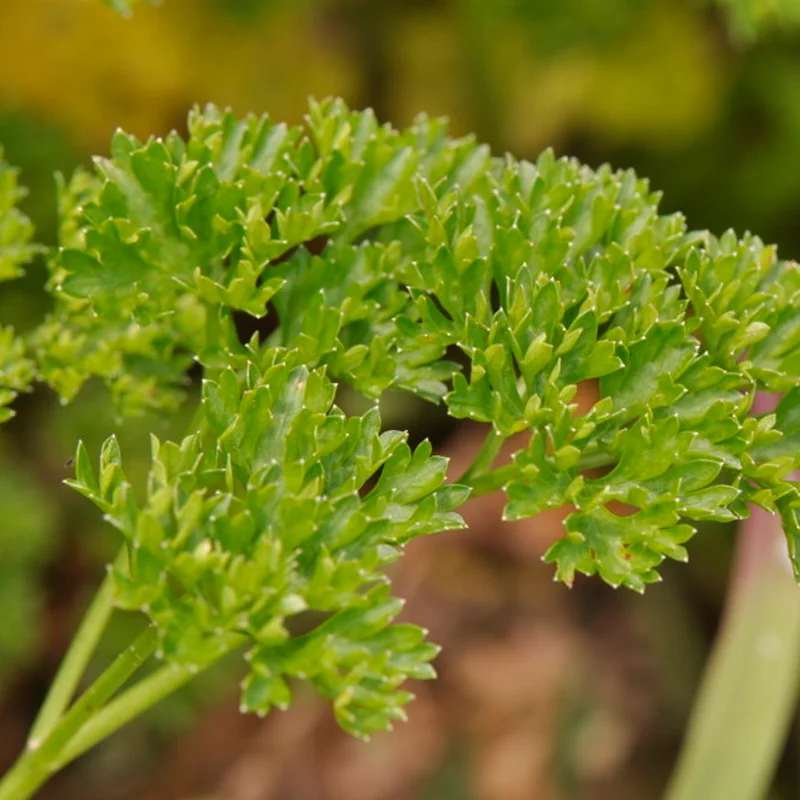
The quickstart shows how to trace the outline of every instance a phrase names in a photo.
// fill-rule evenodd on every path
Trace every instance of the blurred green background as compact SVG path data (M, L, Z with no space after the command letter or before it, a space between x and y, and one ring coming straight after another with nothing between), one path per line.
M770 4L737 0L735 18L703 0L168 0L158 8L141 3L127 20L96 0L0 0L0 141L31 192L23 204L46 244L55 242L55 171L67 172L105 150L115 127L144 136L182 128L188 107L209 101L298 123L311 96L342 95L352 106L372 106L382 118L402 127L420 112L449 116L453 134L474 133L496 150L534 158L547 145L590 163L634 168L664 192L663 210L682 210L694 228L752 230L790 257L800 254L800 32L775 24L753 39L753 24ZM705 530L693 543L691 564L665 568L665 582L640 599L586 580L569 593L537 558L558 531L558 514L511 526L499 523L500 501L487 497L469 508L472 532L419 543L397 575L398 591L410 598L408 613L445 646L436 683L419 687L409 723L365 746L338 733L326 708L304 695L289 713L262 721L237 716L235 665L221 668L72 768L41 795L47 798L223 798L227 800L531 800L647 800L661 796L722 605L734 531L725 527ZM100 387L88 386L68 409L42 389L18 403L19 416L0 433L0 766L10 763L115 542L88 504L61 485L78 437L94 451L112 430L122 429L123 449L142 472L148 453L147 433L180 436L185 420L141 419L120 424ZM389 422L431 437L458 461L477 439L472 427L442 428L440 416L390 397L384 410ZM0 320L29 330L47 310L42 263L0 293ZM771 798L788 800L800 796L800 736L795 725ZM104 656L136 628L136 618L119 618Z

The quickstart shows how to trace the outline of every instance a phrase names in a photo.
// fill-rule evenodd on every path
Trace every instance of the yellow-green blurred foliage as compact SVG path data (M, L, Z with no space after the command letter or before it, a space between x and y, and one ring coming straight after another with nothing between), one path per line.
M200 100L230 105L239 112L267 109L283 118L298 118L306 106L307 91L352 95L358 76L341 43L325 36L313 14L300 3L285 3L257 20L220 11L226 3L207 3L200 0L172 0L161 7L142 6L128 19L93 0L30 0L0 3L0 94L4 106L43 118L63 128L83 146L102 149L116 126L144 136L182 123L187 107Z
M734 33L744 39L752 39L765 30L772 28L783 28L790 29L800 23L800 2L796 0L718 0L727 10L730 15L730 25Z
M704 211L697 225L766 225L765 235L781 232L781 206L800 183L787 177L783 155L800 130L800 117L792 100L800 81L800 62L786 36L743 49L718 8L703 0L560 0L382 0L168 0L155 6L142 2L128 19L97 0L1 0L0 9L0 134L12 159L16 154L35 189L47 188L49 172L105 150L111 132L119 126L142 136L182 126L190 105L209 101L296 122L303 114L308 96L341 95L354 106L373 105L382 117L403 125L421 111L449 116L455 134L473 132L496 147L531 157L548 144L595 161L609 158L621 165L639 166L670 191L668 204ZM763 166L778 185L776 202L770 185L739 187L741 173L752 184L748 163L762 158L761 145L776 156ZM28 207L51 228L52 195L42 190ZM751 0L731 0L735 14L767 8ZM698 203L698 180L712 195ZM779 212L775 220L765 219L766 208ZM748 200L752 197L753 221L747 221Z
M209 101L233 107L238 112L267 110L278 118L294 121L305 111L307 95L339 94L352 102L376 102L400 125L421 111L452 116L457 132L473 131L483 103L490 101L504 145L533 151L559 139L566 129L580 127L616 142L642 142L668 146L698 133L714 119L724 78L702 17L692 8L663 3L643 3L610 48L605 41L568 40L556 49L544 42L531 9L522 14L510 4L463 0L452 3L386 3L384 11L343 2L279 2L255 4L204 0L171 0L158 7L142 6L128 19L93 0L8 0L0 5L0 100L5 108L32 115L60 127L81 146L102 150L115 126L145 136L180 124L191 103ZM364 39L374 31L384 48L385 64L364 63ZM372 79L370 68L385 71L384 97L363 97ZM544 20L554 28L553 45L563 39L561 29L571 16L569 7ZM595 5L571 0L579 27L581 9Z

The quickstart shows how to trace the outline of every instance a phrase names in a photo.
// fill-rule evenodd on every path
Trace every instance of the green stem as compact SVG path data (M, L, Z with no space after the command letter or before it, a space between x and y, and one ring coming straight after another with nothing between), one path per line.
M63 751L79 730L92 718L154 652L157 644L157 632L153 626L148 626L126 650L121 653L107 669L88 689L52 729L44 740L31 740L27 748L12 768L0 782L0 800L26 800L64 764Z
M77 687L106 628L113 610L113 580L109 572L100 585L60 666L30 732L28 742L43 741L55 726L74 696ZM114 563L115 568L121 566L126 557L126 550L122 548Z
M519 469L515 464L510 464L491 471L485 474L474 477L465 481L460 481L460 483L469 486L472 490L470 497L475 498L501 490L513 479L519 476Z
M470 466L456 482L472 488L472 497L477 497L497 491L503 488L507 482L520 474L514 463L491 469L506 438L492 428L486 437L474 460ZM618 457L601 450L597 450L593 452L584 453L577 467L578 470L608 466L614 464L618 461Z
M457 483L467 485L472 485L478 477L483 475L491 468L495 461L505 439L503 435L499 433L492 427L486 436L475 458L470 466L456 482Z
M582 454L577 466L578 470L609 466L618 462L620 456L615 456L604 451L600 450L592 451L586 450Z
M203 663L190 668L184 665L167 664L145 678L110 702L84 725L63 749L56 768L60 769L106 738L114 733L133 719L177 690L197 676L202 671L241 645L243 641L242 636L232 635L220 641L219 650Z
M742 526L729 598L722 626L695 704L683 748L665 800L759 800L766 797L791 719L797 693L800 662L800 590L792 575L779 518L756 508Z

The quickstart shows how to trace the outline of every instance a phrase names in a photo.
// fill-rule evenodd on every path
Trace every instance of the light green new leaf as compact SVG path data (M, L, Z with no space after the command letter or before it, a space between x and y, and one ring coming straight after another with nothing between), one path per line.
M291 702L286 677L306 678L333 702L337 719L348 730L363 737L404 717L401 707L411 696L398 688L407 678L432 678L429 663L437 651L413 625L391 626L403 603L389 595L388 581L382 570L412 537L464 526L454 509L468 497L468 489L444 485L446 462L423 443L412 453L400 433L382 433L376 408L361 417L348 418L332 404L335 386L320 371L292 365L298 354L286 353L263 373L251 363L243 376L230 369L205 382L203 403L210 435L193 434L180 443L153 441L153 459L145 497L138 503L123 471L117 440L109 438L101 452L99 477L95 477L82 446L78 449L74 487L90 498L122 533L129 551L128 566L114 571L117 603L147 615L157 627L163 656L185 665L200 664L214 653L222 633L246 636L250 671L243 688L243 708L261 713ZM292 636L292 617L314 610L322 620L303 636Z

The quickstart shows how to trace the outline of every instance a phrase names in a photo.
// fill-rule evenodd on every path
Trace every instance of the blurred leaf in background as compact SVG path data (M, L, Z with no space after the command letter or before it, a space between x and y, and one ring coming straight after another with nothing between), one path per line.
M0 504L4 521L0 529L0 657L0 701L12 672L29 662L44 633L40 622L43 610L43 597L38 587L38 575L52 554L56 542L57 522L57 505L26 468L15 467L5 452L3 462L0 468Z
M730 16L730 23L732 31L743 40L751 40L766 30L775 28L790 29L800 24L800 2L796 0L716 0L724 7Z
M3 47L0 51L0 100L6 108L22 110L35 117L43 117L71 132L81 146L95 150L104 149L114 128L121 127L137 135L161 134L174 125L182 126L187 108L200 100L232 106L240 113L268 108L276 117L297 120L304 111L309 88L319 95L352 95L355 76L339 43L316 25L317 20L304 4L284 3L256 25L247 15L225 12L226 3L203 0L172 0L157 8L142 3L128 20L97 3L68 0L32 0L26 4L0 3L0 29L3 33Z

